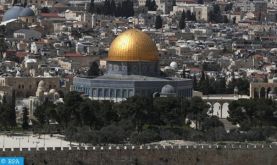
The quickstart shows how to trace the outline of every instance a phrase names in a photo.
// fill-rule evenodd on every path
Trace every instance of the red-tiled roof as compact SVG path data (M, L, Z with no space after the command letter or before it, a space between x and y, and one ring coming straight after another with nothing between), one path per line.
M40 16L47 17L58 18L62 17L57 14L59 13L41 13Z
M82 57L82 55L78 52L65 52L64 55L66 57Z
M21 51L17 51L16 54L17 57L22 58L23 58L28 55L28 52Z
M176 0L176 2L181 3L181 2L189 4L194 4L198 2L195 0Z
M15 54L17 52L14 50L6 50L5 54L6 52L6 56L11 56Z
M189 68L191 72L191 73L195 73L203 71L201 69L196 67L191 67L193 68Z

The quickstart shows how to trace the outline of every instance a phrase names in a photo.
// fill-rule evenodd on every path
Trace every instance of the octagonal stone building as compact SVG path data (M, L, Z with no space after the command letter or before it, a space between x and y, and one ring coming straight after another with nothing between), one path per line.
M136 29L129 29L115 38L110 47L107 60L107 70L105 75L94 78L75 77L73 81L73 90L81 92L94 100L109 100L119 102L135 95L140 96L147 96L152 97L154 93L161 92L162 88L170 86L173 88L175 93L170 92L170 96L185 97L192 97L192 79L187 79L172 77L163 77L160 72L159 61L159 54L156 45L146 33Z

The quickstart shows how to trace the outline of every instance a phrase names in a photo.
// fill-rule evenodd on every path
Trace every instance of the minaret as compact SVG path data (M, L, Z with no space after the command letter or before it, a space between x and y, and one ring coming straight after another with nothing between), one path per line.
M95 14L92 14L92 20L91 18L92 28L94 28L95 24Z

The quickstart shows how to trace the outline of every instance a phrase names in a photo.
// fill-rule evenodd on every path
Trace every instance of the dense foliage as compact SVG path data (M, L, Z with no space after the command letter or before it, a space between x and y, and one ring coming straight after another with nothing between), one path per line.
M146 0L145 7L150 11L156 11L157 7L156 2L155 0Z
M38 120L34 124L34 128L38 130L42 130L49 127L52 123L57 123L61 134L63 132L68 140L95 144L116 143L132 143L137 144L146 143L163 140L175 140L179 139L196 141L201 140L208 141L231 140L243 141L246 140L264 140L270 136L274 135L276 124L275 113L276 105L273 101L267 100L258 100L255 104L253 100L238 100L230 104L230 117L228 118L232 123L241 125L240 128L232 130L227 134L223 124L218 117L208 115L209 106L199 97L192 97L191 99L171 97L160 97L156 98L140 97L136 96L119 103L115 103L108 101L95 101L81 97L79 93L75 92L71 92L64 97L64 102L56 105L46 101L45 103L38 107L34 114ZM190 127L194 125L194 129Z
M209 12L209 21L213 23L221 23L225 20L224 19L221 12L220 7L218 4L214 4L213 6L213 10Z
M252 128L262 128L266 126L277 126L277 104L273 101L269 99L239 99L241 100L233 101L229 106L229 115L230 115L228 119L230 121L234 124L238 124L240 125L242 130L248 130Z
M89 6L88 11L91 13L101 14L106 15L120 17L129 17L134 15L134 8L133 1L129 0L125 0L121 2L117 2L116 4L115 0L105 0L104 4L100 6L96 6L94 3L94 0L91 0L91 2Z
M160 15L157 15L155 21L155 28L157 29L161 29L163 26L163 21Z
M47 101L36 109L34 114L38 120L35 124L35 128L40 130L47 127L53 123L59 123L59 126L69 140L72 140L95 143L121 143L125 142L142 143L155 141L165 139L190 139L194 134L190 136L187 132L194 131L204 132L215 126L222 126L216 117L208 117L207 112L209 107L200 97L194 97L189 100L185 98L178 98L172 97L166 98L162 97L158 98L137 97L137 96L129 98L127 100L120 103L115 103L108 101L95 101L88 99L82 98L78 92L71 92L65 96L63 105L62 103L55 105ZM193 121L196 126L196 130L192 130L189 126ZM205 127L203 127L203 123L207 123Z
M16 127L16 114L15 109L14 102L10 103L8 103L5 97L4 97L2 101L2 103L0 103L0 128L3 130L8 130L12 129Z
M225 78L223 77L214 78L212 77L207 76L203 71L200 78L200 80L197 80L196 77L193 77L193 86L194 90L203 92L204 95L215 94L233 94L234 92L234 88L237 87L238 89L238 94L243 95L248 95L249 93L249 80L248 80L244 78L233 79L227 83Z

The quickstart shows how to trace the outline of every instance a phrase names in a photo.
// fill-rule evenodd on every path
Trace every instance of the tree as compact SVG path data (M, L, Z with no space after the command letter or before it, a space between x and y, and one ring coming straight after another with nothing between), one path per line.
M88 12L92 14L93 12L94 14L94 0L91 0L89 6Z
M233 3L230 3L226 5L224 10L227 11L231 11L233 7Z
M229 21L226 15L224 15L223 19L223 23L229 23Z
M181 98L179 99L175 97L162 97L158 98L155 98L154 103L153 101L154 111L155 112L158 114L157 117L160 121L160 125L170 126L172 128L175 126L183 126L185 123L186 114L188 111L186 108L188 107L187 100Z
M113 125L108 125L110 126L104 127L102 128L100 132L100 141L103 143L116 143L114 144L122 143L125 137L125 133L123 129L117 126Z
M41 13L49 13L50 11L48 7L43 7L40 9Z
M191 21L196 21L196 17L195 13L191 13Z
M204 0L198 0L197 3L200 4L204 4Z
M25 106L23 109L22 122L22 128L23 130L27 130L29 127L29 119L28 114L29 116L28 110Z
M12 90L12 96L10 108L10 119L9 117L10 121L10 125L13 127L15 127L17 125L16 122L16 112L15 108L16 104L15 101L16 103L16 97L15 90Z
M158 15L157 17L156 15L155 28L157 29L161 29L163 25L163 21L160 15Z
M198 85L196 75L194 75L193 78L193 90L197 90L196 91L198 90Z
M8 48L8 47L4 39L4 38L1 37L0 40L0 50L1 60L3 58L3 54Z
M152 102L149 98L143 97L134 96L134 97L127 98L127 100L123 102L119 105L116 108L117 112L120 117L120 120L131 120L137 132L141 132L143 130L143 126L147 123L148 119L149 112L151 112Z
M202 71L201 77L198 84L198 89L206 95L209 94L210 86L210 80L208 76L203 72L205 71Z
M157 7L156 2L155 0L146 0L145 6L146 6L149 11L156 11Z
M172 0L172 6L176 6L176 0Z
M181 17L179 21L179 27L180 29L184 29L186 25L185 22L185 13L183 10Z
M18 3L17 0L14 0L12 6L16 5Z
M111 15L113 16L117 15L115 14L116 12L116 5L114 0L111 0L110 4L111 8Z
M275 102L271 100L261 99L239 99L239 100L231 102L229 105L229 109L228 114L229 112L229 116L227 119L234 124L239 124L242 130L248 130L252 128L260 127L261 128L264 126L276 126L277 122L274 113L276 110L276 104Z
M93 61L95 62L91 63L89 70L87 71L87 75L90 76L99 76L100 74L100 70L98 65L97 62Z
M213 6L213 10L209 12L209 21L216 23L222 23L223 21L223 16L222 16L220 8L218 4L214 4Z
M207 116L207 114L209 106L208 104L201 99L203 98L197 97L192 97L191 100L190 105L188 109L189 115L188 115L190 119L195 120L196 122L196 129L200 129L201 124Z
M26 7L28 5L27 0L24 0L23 6Z
M192 11L188 10L186 12L186 17L188 21L191 21L192 19L191 12Z

